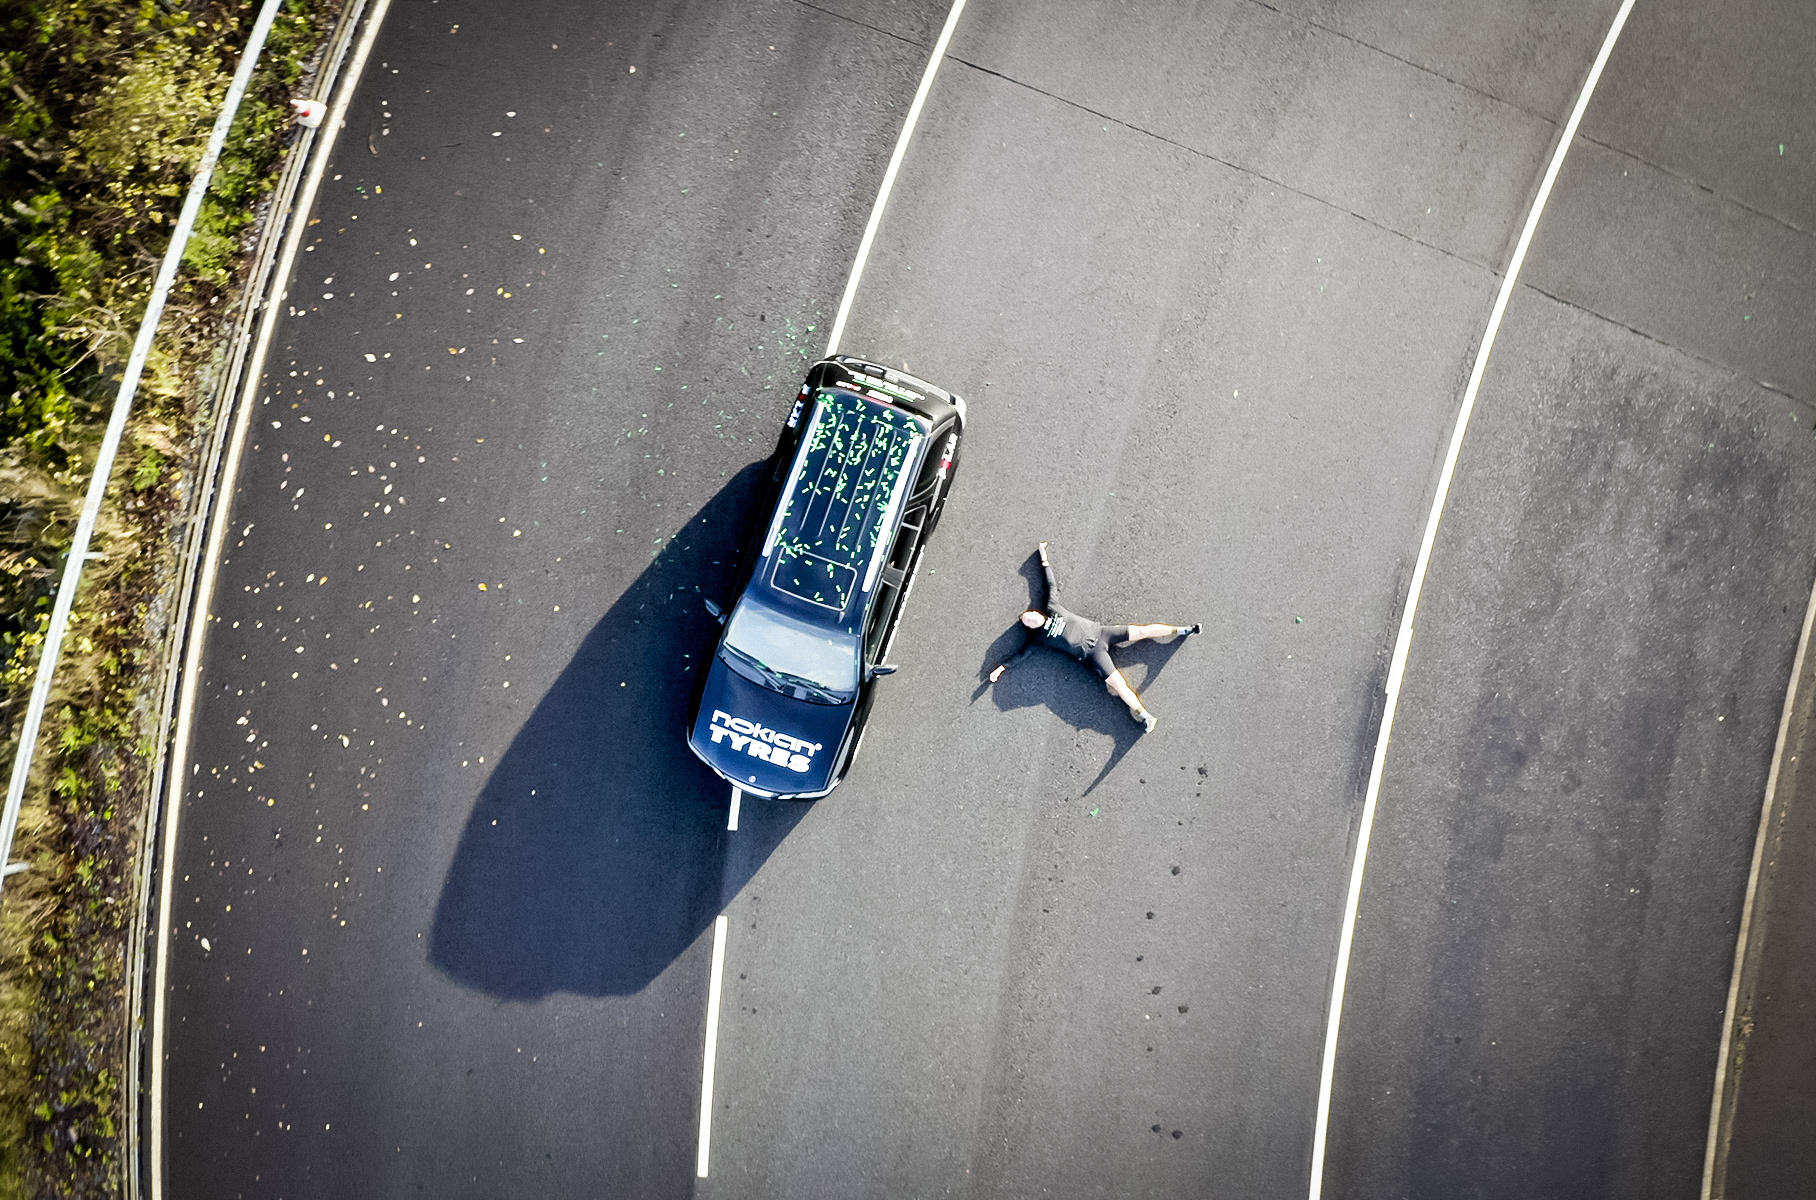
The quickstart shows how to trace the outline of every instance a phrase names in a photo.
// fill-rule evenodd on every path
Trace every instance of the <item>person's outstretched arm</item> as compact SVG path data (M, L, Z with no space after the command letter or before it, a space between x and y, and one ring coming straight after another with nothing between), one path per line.
M1037 643L1030 639L1018 652L992 670L989 676L989 681L993 683L999 680L1006 670L1028 657L1037 647Z
M1015 654L992 670L988 680L993 683L997 681L1007 669L1023 660L1039 646L1035 635L1030 634L1022 648ZM1056 585L1048 551L1048 543L1043 541L1037 545L1046 584L1046 594L1041 598L1039 607L1044 609L1050 602Z

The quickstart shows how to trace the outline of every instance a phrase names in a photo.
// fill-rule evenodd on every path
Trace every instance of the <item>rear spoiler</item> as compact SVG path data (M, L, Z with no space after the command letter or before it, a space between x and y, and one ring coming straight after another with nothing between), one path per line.
M931 419L937 419L938 413L926 411L928 398L957 410L962 421L965 413L964 401L941 388L917 377L869 361L846 355L837 355L823 361L838 367L857 390L869 392L878 399L902 404L921 413Z

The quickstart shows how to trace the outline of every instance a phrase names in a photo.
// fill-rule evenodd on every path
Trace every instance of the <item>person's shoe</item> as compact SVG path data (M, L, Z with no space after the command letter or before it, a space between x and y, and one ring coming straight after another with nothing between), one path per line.
M1131 717L1138 723L1143 724L1145 732L1152 732L1157 724L1157 717L1144 709L1131 710Z
M1188 636L1200 634L1202 631L1202 623L1195 623L1183 632Z

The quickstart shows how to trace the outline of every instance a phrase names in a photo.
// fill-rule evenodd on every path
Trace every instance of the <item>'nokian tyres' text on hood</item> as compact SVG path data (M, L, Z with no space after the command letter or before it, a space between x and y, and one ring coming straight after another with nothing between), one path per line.
M755 791L777 796L812 795L830 790L838 749L853 716L853 706L817 704L783 695L745 679L715 655L711 662L690 744L721 775Z

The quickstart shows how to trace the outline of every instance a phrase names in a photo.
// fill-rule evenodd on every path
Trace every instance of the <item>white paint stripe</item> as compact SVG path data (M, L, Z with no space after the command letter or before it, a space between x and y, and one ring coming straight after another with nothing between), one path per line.
M37 742L84 566L91 558L103 556L88 550L140 381L171 290L215 168L280 5L278 0L266 0L255 22L190 185L157 274L128 361L123 372L66 559L22 726L3 811L0 815L0 862L9 858L23 798L31 774Z
M826 355L835 353L888 199L920 113L967 0L954 0L941 34L937 40L883 178L830 335ZM697 1171L698 1178L708 1178L716 1048L728 917L723 914L716 917L703 1066ZM734 786L728 830L736 831L743 791Z
M923 107L967 0L954 0L941 33L937 40L886 170L855 259L828 342L826 357L836 353L870 251L895 180Z
M1713 1200L1718 1159L1725 1158L1724 1129L1731 1111L1724 1095L1728 1088L1729 1065L1733 1055L1732 1036L1737 1021L1758 888L1776 814L1778 785L1793 715L1800 702L1799 692L1816 615L1816 590L1811 593L1793 665L1766 787L1740 922L1716 1068L1713 1097L1707 1138L1700 1200Z
M1623 0L1582 88L1535 197L1492 310L1456 420L1410 584L1388 676L1383 714L1354 852L1328 1010L1310 1172L1309 1200L1322 1200L1330 1108L1339 1033L1361 889L1400 686L1409 653L1415 617L1439 525L1489 356L1539 221L1594 90L1635 1Z
M721 913L715 920L704 1051L697 1167L697 1177L707 1179L709 1172L710 1146L716 1052L728 918Z
M163 1198L164 1071L169 960L173 930L172 912L178 828L187 784L185 776L203 649L208 634L209 614L229 525L228 518L257 388L280 309L281 290L267 304L255 349L247 367L233 436L222 468L203 565L197 584L194 621L186 649L182 687L176 717L161 851L162 863L151 1037L147 1136L150 1143L150 1197L155 1200ZM273 278L281 289L288 284L339 129L391 0L376 0L341 86L341 92L324 123L312 166L292 211L290 233Z

